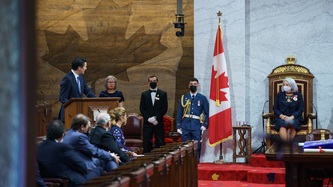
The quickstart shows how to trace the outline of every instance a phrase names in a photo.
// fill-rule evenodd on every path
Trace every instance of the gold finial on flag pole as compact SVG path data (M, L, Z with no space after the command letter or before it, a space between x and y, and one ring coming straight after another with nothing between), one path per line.
M220 10L217 14L217 15L219 19L219 25L221 21L220 20L221 15L222 17L222 12Z

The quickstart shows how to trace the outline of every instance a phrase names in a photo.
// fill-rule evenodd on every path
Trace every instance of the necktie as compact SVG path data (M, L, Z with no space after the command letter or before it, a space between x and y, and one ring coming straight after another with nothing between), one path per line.
M79 77L77 77L77 80L78 90L81 95L81 89Z
M150 90L151 94L153 92L156 92L156 90Z
M192 100L194 100L195 96L193 94L192 96Z

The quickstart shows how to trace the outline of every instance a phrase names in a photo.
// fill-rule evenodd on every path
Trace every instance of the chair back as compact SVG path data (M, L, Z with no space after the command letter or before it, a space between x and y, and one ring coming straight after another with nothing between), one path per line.
M164 127L165 133L165 137L168 137L169 136L169 132L174 131L174 120L176 120L172 117L167 115L164 115L163 118Z
M122 127L123 133L125 137L125 139L142 139L143 121L143 117L135 113L130 113L127 117L127 121L125 126Z

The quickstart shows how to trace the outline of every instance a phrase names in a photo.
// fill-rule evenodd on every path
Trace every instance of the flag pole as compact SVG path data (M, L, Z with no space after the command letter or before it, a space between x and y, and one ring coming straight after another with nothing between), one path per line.
M219 160L218 160L213 163L218 164L223 164L225 163L223 159L223 154L222 149L223 151L222 146L222 141L220 144L220 151ZM220 19L221 21L222 12L220 11L219 10L217 14L218 18L218 23L220 27L221 22ZM217 97L216 101L216 105L219 106L220 104L220 99L221 98ZM219 88L220 87L216 86L217 90L215 91L218 93L219 92ZM219 80L218 82L219 78L218 80L217 78L216 85L219 85ZM221 32L221 36L222 38L222 34ZM219 94L215 94L218 96ZM219 29L221 28L219 27L218 27Z

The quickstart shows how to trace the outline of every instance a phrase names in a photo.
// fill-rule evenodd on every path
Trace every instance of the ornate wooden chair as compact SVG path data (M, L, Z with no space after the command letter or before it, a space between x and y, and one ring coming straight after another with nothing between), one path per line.
M313 80L314 76L309 70L309 69L301 65L295 64L295 58L291 56L287 58L287 63L283 65L276 67L272 71L268 76L269 82L269 113L265 113L262 117L266 120L266 133L268 137L266 141L266 148L269 148L271 145L271 137L280 133L274 129L275 125L273 123L274 119L273 108L274 101L276 94L280 91L282 84L282 80L287 77L293 78L296 82L300 93L302 93L304 102L304 110L303 115L304 119L304 123L301 127L301 130L297 132L297 135L301 135L305 136L308 134L312 133L313 128L313 124L312 120L316 118L316 115L312 113L313 111Z

